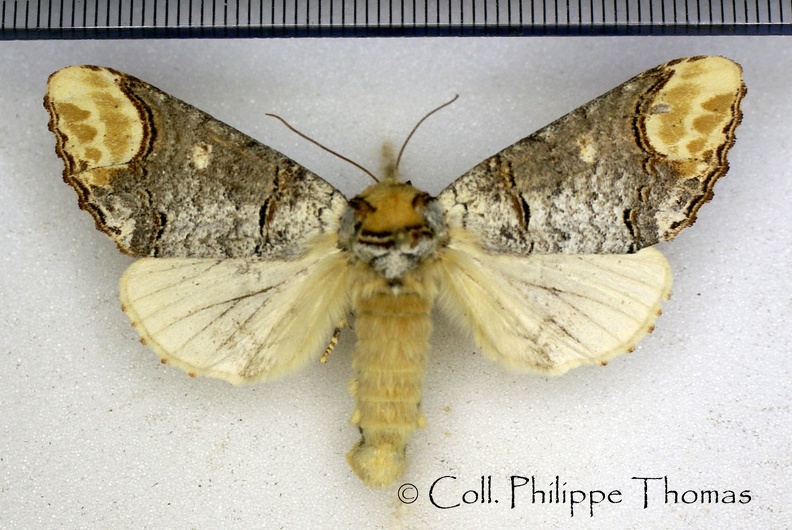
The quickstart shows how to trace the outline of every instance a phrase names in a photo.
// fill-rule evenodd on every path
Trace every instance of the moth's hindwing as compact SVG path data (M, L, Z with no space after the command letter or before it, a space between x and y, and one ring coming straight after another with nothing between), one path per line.
M745 93L739 65L723 57L698 57L675 60L643 73L477 165L442 192L439 198L447 212L450 226L462 227L472 232L486 250L497 253L522 254L575 253L630 253L663 240L670 240L684 228L692 224L700 207L711 198L713 185L727 170L726 155L734 141L734 132L741 119L740 102Z
M296 260L161 258L140 259L128 268L121 281L120 293L122 305L144 342L157 352L163 361L183 369L192 375L218 377L236 384L277 377L296 370L311 360L317 360L330 340L334 328L348 310L346 258L336 247L334 236L326 235L313 242L311 251Z
M608 254L592 255L546 254L525 257L505 254L494 255L485 251L467 233L455 234L441 264L443 274L441 304L450 315L471 331L476 341L487 356L511 368L558 375L582 364L604 364L613 357L632 350L646 333L650 332L661 309L660 304L670 296L671 271L663 255L651 247L632 254Z
M333 187L291 160L191 106L135 78L112 69L92 66L72 66L53 73L49 80L45 106L50 113L50 128L56 137L56 152L65 162L64 179L78 192L80 206L92 214L99 229L111 236L122 251L133 256L234 258L249 256L286 259L303 253L307 242L323 232L335 232L346 201Z

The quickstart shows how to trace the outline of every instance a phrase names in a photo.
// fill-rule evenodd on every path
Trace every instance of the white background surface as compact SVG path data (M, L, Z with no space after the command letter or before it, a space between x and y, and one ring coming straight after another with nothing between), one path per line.
M787 528L792 526L791 373L792 361L792 207L792 41L780 38L645 38L5 42L0 43L0 524L4 528L285 528L314 526L344 528L534 527L539 528ZM382 491L368 489L349 471L344 457L359 435L347 421L354 403L346 391L354 336L348 329L327 366L318 364L287 380L238 389L218 380L193 379L164 364L138 342L117 302L117 281L129 262L77 207L75 193L63 182L42 102L47 75L65 65L87 63L112 66L142 78L289 155L350 195L368 185L367 177L293 135L263 113L274 111L333 148L376 170L382 141L400 143L417 119L458 92L459 101L430 120L414 138L401 168L404 176L433 194L475 163L641 71L679 56L721 53L743 64L748 92L729 174L715 186L715 200L702 209L697 223L664 249L675 273L674 293L654 331L633 354L614 360L606 368L582 367L559 379L513 374L483 359L469 339L438 314L422 404L430 426L415 435L408 449L409 467L404 479L418 487L418 501L406 506L397 499L397 485ZM546 490L557 475L567 490L621 490L622 503L597 506L591 518L583 506L571 518L569 504L531 504L530 486L517 491L515 508L510 508L510 475L532 476ZM631 477L665 477L674 490L750 490L750 504L665 504L662 480L649 483L649 505L644 510L642 483ZM445 474L434 495L437 504L457 504L466 490L477 489L482 475L492 476L492 502L439 510L429 501L429 486Z

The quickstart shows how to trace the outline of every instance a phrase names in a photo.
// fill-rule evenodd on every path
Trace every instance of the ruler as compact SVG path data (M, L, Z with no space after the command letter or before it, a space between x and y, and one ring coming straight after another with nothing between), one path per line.
M792 0L411 0L0 0L0 39L250 37L421 36L628 35L701 35L792 34Z

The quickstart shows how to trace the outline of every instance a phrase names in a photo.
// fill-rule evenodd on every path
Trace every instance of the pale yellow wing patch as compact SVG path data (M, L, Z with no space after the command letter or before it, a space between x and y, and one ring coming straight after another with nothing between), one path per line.
M235 384L277 377L296 370L311 360L319 358L326 347L336 325L348 310L345 260L341 253L323 246L316 247L316 252L295 261L277 261L242 259L217 260L213 259L155 258L142 259L131 265L122 278L120 293L122 304L143 342L153 348L166 363L175 365L192 375L217 377Z
M145 137L151 132L145 130L145 123L141 118L139 109L119 85L122 74L104 68L81 66L62 69L52 75L49 80L45 103L51 111L52 120L51 127L58 140L58 149L65 161L68 172L90 171L81 177L92 185L103 186L109 184L109 167L130 162L143 148Z
M647 141L656 152L674 160L698 161L703 164L708 152L719 149L733 141L733 124L739 102L743 94L740 66L725 57L710 56L684 59L666 66L671 73L668 81L658 93L653 96L648 104L651 113L644 120ZM702 172L696 168L691 172Z
M681 59L667 64L669 79L659 91L646 99L642 106L644 117L638 123L638 133L644 147L675 167L679 182L667 191L666 207L658 209L655 220L663 240L671 240L683 229L693 223L700 207L711 198L713 185L727 170L726 154L734 142L736 128L741 120L740 103L746 92L742 79L742 69L738 64L724 57L708 56ZM692 202L688 197L690 190L702 189L703 193Z
M613 357L632 350L643 336L652 329L653 323L660 313L660 303L670 295L671 273L667 262L660 252L651 248L629 255L539 255L524 257L487 254L472 242L457 238L441 261L445 287L441 294L441 304L450 314L472 330L476 341L486 355L512 368L559 375L581 364L603 364Z

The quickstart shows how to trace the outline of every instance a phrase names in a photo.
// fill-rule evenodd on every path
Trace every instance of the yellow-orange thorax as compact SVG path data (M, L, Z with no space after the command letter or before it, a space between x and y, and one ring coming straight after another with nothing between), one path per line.
M394 286L401 284L406 273L414 269L446 244L447 238L447 228L442 211L435 198L407 183L402 183L388 180L369 187L350 201L339 232L339 244Z

